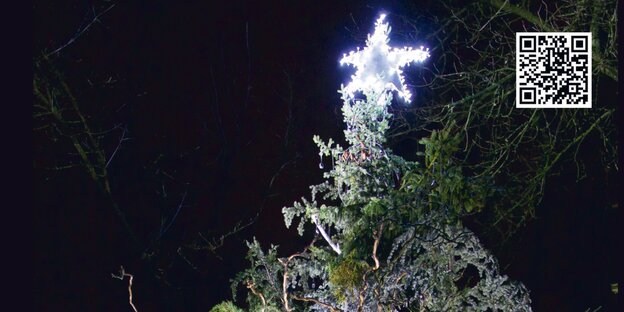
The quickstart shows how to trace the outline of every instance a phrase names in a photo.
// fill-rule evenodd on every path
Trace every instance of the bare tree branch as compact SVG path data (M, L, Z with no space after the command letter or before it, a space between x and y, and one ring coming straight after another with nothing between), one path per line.
M94 13L94 17L93 18L87 25L83 27L79 27L79 28L75 34L64 44L60 46L60 47L49 53L45 54L46 57L59 52L73 43L92 26L95 22L99 22L99 18L106 13L112 9L117 4L112 4L107 8L103 11L97 14Z
M247 281L247 288L251 290L252 293L260 298L264 307L268 306L267 305L266 300L263 294L256 289L254 283L250 281ZM264 308L263 309L264 311Z
M302 257L309 248L314 245L317 239L316 235L313 240L300 252L291 255L285 259L279 258L278 261L282 264L284 271L282 281L282 293L283 295L282 300L286 311L289 312L294 310L290 307L288 298L289 296L288 289L288 266L291 260L297 257ZM297 297L301 301L308 301L315 302L327 307L332 307L315 299L309 298ZM334 311L334 309L331 310Z
M138 312L138 311L133 302L132 286L133 280L133 275L125 272L125 270L123 266L120 267L119 275L115 275L114 273L111 273L111 277L119 279L122 280L126 277L129 277L128 285L129 299L129 303L132 308L134 312Z
M109 159L106 163L105 168L107 168L121 146L121 144L125 141L130 139L128 138L126 138L125 135L127 131L127 127L124 127L123 130L121 137L115 149L109 158Z

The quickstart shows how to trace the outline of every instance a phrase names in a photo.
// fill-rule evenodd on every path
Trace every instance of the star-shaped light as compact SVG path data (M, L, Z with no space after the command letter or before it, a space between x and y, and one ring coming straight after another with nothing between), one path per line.
M353 97L354 92L370 90L376 92L382 92L385 90L396 90L400 96L408 103L410 102L411 94L405 87L404 79L401 68L412 62L421 62L429 57L428 49L424 50L422 46L418 50L411 47L405 47L401 49L388 47L388 35L391 29L387 23L382 23L387 15L381 14L375 25L375 29L374 33L369 35L364 49L357 48L357 52L352 50L348 55L344 54L343 58L340 60L340 64L351 64L358 69L347 86L343 87L346 92Z

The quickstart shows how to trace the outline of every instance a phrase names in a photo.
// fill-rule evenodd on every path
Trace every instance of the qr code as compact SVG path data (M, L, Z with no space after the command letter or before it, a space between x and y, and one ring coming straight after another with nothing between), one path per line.
M591 108L592 65L591 32L521 32L516 34L516 108Z

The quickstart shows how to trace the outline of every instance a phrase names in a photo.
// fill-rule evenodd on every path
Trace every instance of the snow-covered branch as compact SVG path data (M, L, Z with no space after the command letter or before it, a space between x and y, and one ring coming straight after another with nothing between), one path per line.
M341 254L341 251L339 245L334 243L324 229L320 224L317 215L312 215L312 219L315 224L317 229L330 246L337 254Z

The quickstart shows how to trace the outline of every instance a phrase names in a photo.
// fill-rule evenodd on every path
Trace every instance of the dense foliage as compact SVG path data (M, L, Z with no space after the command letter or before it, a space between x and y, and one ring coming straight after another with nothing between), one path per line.
M487 229L506 239L538 214L536 210L543 197L547 178L561 173L564 164L571 163L577 171L576 179L586 178L590 161L580 155L581 145L594 141L596 156L591 162L600 162L606 175L617 175L617 137L616 124L613 119L617 104L617 1L610 0L588 1L557 1L553 2L492 0L488 1L475 1L468 4L446 1L425 13L417 6L400 13L405 27L395 33L407 40L422 38L427 42L435 43L432 52L435 56L422 74L425 78L420 93L426 93L426 104L397 109L394 126L390 131L391 142L419 139L432 128L443 128L460 137L458 157L462 159L464 170L474 177L490 177L495 184L496 199L481 218ZM592 75L592 109L515 109L516 32L585 32L592 31Z
M464 5L450 1L437 4L412 4L432 7L393 12L394 18L403 20L398 33L407 43L417 38L432 44L432 60L426 67L417 69L426 84L419 86L419 105L396 105L397 93L367 91L355 98L343 89L344 145L315 136L325 180L311 187L311 194L282 210L286 227L294 227L309 244L299 252L288 256L277 247L255 239L247 243L249 267L231 280L234 299L215 306L210 311L243 311L233 303L243 291L250 311L366 310L499 310L530 311L531 297L524 286L502 274L497 262L466 224L482 238L491 233L499 243L536 215L549 177L561 172L565 163L579 180L590 174L592 180L606 179L618 172L616 130L613 118L617 103L617 63L616 0L544 2L491 0ZM159 147L129 162L122 151L131 129L140 141L142 118L117 117L117 111L134 105L120 104L101 95L110 93L115 80L95 70L81 83L83 76L57 65L72 57L59 53L82 34L82 30L66 44L33 60L33 112L37 174L54 193L55 176L73 176L77 168L84 170L121 228L102 227L108 232L118 231L133 252L126 258L141 258L146 272L138 287L145 289L147 274L173 294L184 287L198 293L196 285L180 285L180 280L214 270L213 264L204 262L203 252L222 259L216 251L226 240L255 222L266 200L250 220L225 222L219 217L226 200L216 199L215 216L194 218L204 223L178 226L190 235L175 233L180 210L200 200L187 198L189 181L206 181L206 171L192 171L196 180L166 173L181 166L183 157L190 164L199 163L199 139L187 139L192 148L167 143L168 127L157 130ZM593 31L594 37L593 110L514 110L514 43L516 31ZM205 130L212 124L199 118L207 137L200 142L220 142L218 154L202 145L201 154L215 160L199 167L217 168L210 191L225 196L229 168L244 160L240 127L256 117L236 114L237 139L226 138L219 111L219 97L211 66L214 91L214 131ZM140 210L123 200L122 191L132 181L148 181L147 188L156 199L145 202ZM293 107L303 105L295 104L290 77L287 73L290 92L283 150L295 145ZM419 153L393 153L406 140L417 140ZM292 161L283 157L265 192L268 196L277 176ZM584 168L589 161L600 163L598 175ZM240 112L246 112L251 82L240 105ZM580 213L561 207L545 207L580 217ZM138 168L146 172L131 179L126 174ZM583 158L583 148L596 156L589 160ZM560 284L584 285L559 278ZM179 266L194 271L180 275ZM574 257L584 252L574 246ZM484 228L500 230L484 234ZM151 113L141 108L136 115ZM229 91L220 97L234 98ZM94 20L114 6L106 7ZM583 242L567 237L575 245ZM216 276L207 277L216 285ZM189 194L201 192L191 187ZM159 93L152 98L165 98Z
M424 164L404 160L386 147L386 135L392 115L387 111L393 98L390 92L379 93L367 90L362 99L355 99L343 93L346 147L315 137L322 158L332 166L324 174L325 182L311 187L311 199L304 198L283 210L286 225L291 226L297 219L299 235L306 235L306 228L315 231L313 240L302 252L279 258L276 245L265 252L257 241L248 244L250 268L242 272L233 280L234 294L238 285L245 285L249 290L247 298L251 311L282 309L288 311L324 310L339 311L382 311L406 308L410 310L483 310L530 311L530 298L525 287L500 274L496 260L487 252L473 233L462 225L460 218L464 215L480 210L488 193L487 180L477 183L462 175L462 170L453 157L458 148L459 137L450 135L448 130L436 131L429 137L421 140L425 148Z

